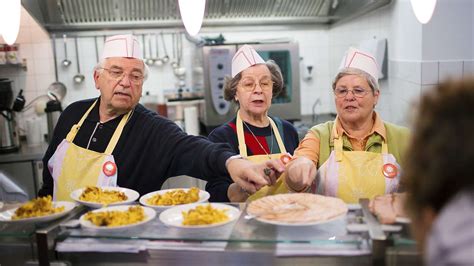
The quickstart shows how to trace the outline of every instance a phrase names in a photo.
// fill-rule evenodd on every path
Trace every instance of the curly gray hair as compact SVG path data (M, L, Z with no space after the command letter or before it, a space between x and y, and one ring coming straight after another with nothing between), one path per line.
M269 60L264 63L268 68L271 74L271 78L273 83L272 96L275 97L279 95L283 90L284 86L285 86L282 73L279 66L273 60ZM237 91L237 87L242 77L241 73L238 73L234 78L226 77L225 76L224 95L225 100L238 103L235 99L235 96Z
M372 90L373 94L376 90L379 90L379 86L377 81L375 80L376 79L364 71L361 70L357 68L352 68L348 67L350 68L345 68L341 69L335 78L332 84L333 91L335 90L336 86L336 84L342 77L350 75L357 75L362 77L366 79L367 82Z

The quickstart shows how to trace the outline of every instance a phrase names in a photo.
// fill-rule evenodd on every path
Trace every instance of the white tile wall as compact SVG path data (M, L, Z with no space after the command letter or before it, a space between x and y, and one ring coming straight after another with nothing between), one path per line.
M439 62L433 61L426 61L421 63L421 84L424 85L437 84L439 79Z
M453 79L462 78L463 74L463 61L440 61L439 64L439 82L441 82L447 79Z
M0 77L7 77L13 80L13 89L15 96L22 88L26 100L26 104L30 103L36 97L45 93L48 86L54 79L54 69L52 47L50 38L48 33L35 22L23 7L21 13L20 31L16 41L19 46L20 59L26 59L27 70L26 71L21 68L6 68L4 67L0 69ZM33 108L17 115L21 134L24 133L25 125L25 119L32 116L38 116ZM45 119L44 114L39 114L41 119ZM0 37L0 44L5 42ZM46 127L44 127L43 132L46 132Z
M474 60L467 60L463 62L463 77L474 76Z

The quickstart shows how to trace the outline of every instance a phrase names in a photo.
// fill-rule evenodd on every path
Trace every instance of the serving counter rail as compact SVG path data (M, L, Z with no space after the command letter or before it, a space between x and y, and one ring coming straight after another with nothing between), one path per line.
M414 242L406 238L406 230L389 234L388 239L381 244L373 242L367 232L348 233L347 225L361 223L363 219L361 210L353 210L343 217L334 221L308 226L286 226L263 223L248 215L245 210L246 204L233 204L242 210L240 217L234 222L224 225L210 228L190 229L173 227L163 224L157 215L151 222L119 231L99 231L69 226L89 209L80 205L65 217L51 222L40 224L0 224L0 241L2 246L24 243L23 255L30 253L29 260L38 261L40 265L50 265L52 261L71 263L75 265L88 264L122 264L138 265L147 264L182 265L186 264L201 265L293 265L322 263L329 265L405 265L419 263ZM0 264L8 264L2 257Z

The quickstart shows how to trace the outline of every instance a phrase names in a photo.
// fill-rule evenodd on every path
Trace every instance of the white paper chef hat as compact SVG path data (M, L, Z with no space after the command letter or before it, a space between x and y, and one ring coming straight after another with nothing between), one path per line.
M132 58L143 59L143 54L139 42L136 37L130 34L125 35L117 35L108 37L105 41L102 54L101 59L112 57L123 57Z
M375 57L369 53L362 51L352 47L350 47L346 53L341 63L340 70L346 68L355 68L364 71L375 79L375 81L378 81L378 74L379 72Z
M257 64L265 64L265 62L252 46L248 45L244 45L237 51L232 59L232 78L234 77L241 72L246 69Z

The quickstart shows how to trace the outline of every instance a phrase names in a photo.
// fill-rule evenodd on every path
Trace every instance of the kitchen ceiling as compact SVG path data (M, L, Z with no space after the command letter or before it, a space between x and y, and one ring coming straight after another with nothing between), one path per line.
M50 32L73 31L143 28L168 28L182 26L177 0L22 0L22 4L34 18ZM292 25L315 24L332 24L353 18L389 4L392 0L207 0L206 10L203 27L224 26L263 25Z

